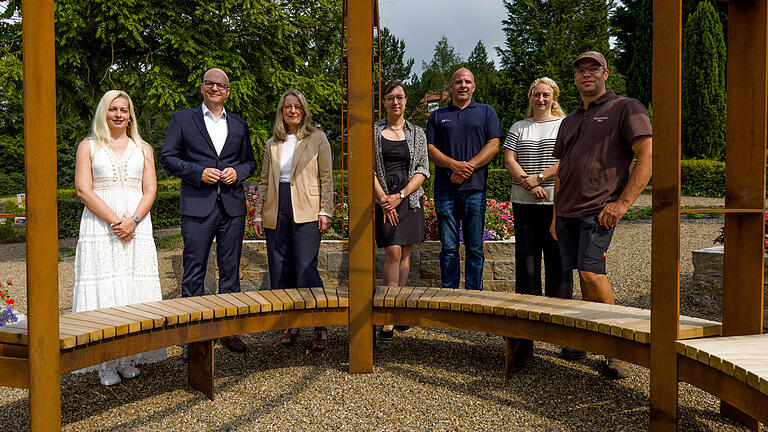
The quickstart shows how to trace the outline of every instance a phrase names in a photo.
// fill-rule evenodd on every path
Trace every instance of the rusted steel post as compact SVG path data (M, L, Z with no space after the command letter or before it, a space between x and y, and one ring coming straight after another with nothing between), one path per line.
M347 53L348 57L349 161L349 216L350 220L349 235L349 316L350 334L349 339L350 373L366 373L373 371L373 339L372 326L374 281L375 277L373 242L373 164L372 126L373 120L373 0L349 0L348 9Z
M729 1L728 12L727 111L726 166L726 208L764 209L765 196L766 144L766 114L768 107L768 74L767 39L768 7L765 0ZM763 273L764 221L762 213L726 214L723 279L723 336L761 333L763 322ZM722 414L740 421L757 430L758 422L722 401L721 406Z
M675 343L678 338L679 319L680 217L681 101L682 1L655 0L653 5L653 137L652 258L650 388L650 430L664 432L675 430L677 422L678 386Z
M23 51L24 119L27 216L27 282L30 388L30 426L33 431L59 431L61 426L60 377L59 372L57 246L57 214L56 199L57 179L55 64L54 31L54 0L23 0L22 7L24 13L22 21Z

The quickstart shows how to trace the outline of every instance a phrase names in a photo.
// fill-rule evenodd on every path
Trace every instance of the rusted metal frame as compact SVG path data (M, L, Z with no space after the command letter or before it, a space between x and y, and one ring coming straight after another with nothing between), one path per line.
M341 326L347 325L348 315L346 308L335 308L331 309L309 309L272 312L243 316L235 316L188 323L159 329L147 330L62 351L60 365L57 371L63 374L85 367L129 355L175 345L205 341L227 336L271 330L279 330L296 327Z
M55 61L54 28L54 0L22 0L24 15L22 22L23 57L24 123L26 181L27 247L27 287L29 338L29 371L35 371L29 375L30 395L30 428L35 431L60 430L61 423L60 381L58 368L59 358L58 320L53 318L58 316L57 217L56 197L57 183Z
M373 148L372 144L373 126L373 46L373 0L348 0L348 28L347 32L349 140L348 162L349 172L349 213L350 221L348 247L349 253L349 325L350 329L349 346L349 373L367 373L373 371L373 349L372 306L374 286L373 212Z
M677 420L678 390L675 343L679 336L680 268L680 200L681 118L682 0L653 0L653 127L652 258L650 371L650 430L667 432L676 428Z
M716 369L685 356L679 354L678 363L679 377L680 381L688 383L729 402L732 407L768 425L768 395L764 394L745 383Z
M3 386L17 388L29 388L29 360L25 358L9 357L0 356L0 386Z
M688 208L686 209L680 209L680 214L695 213L706 213L729 214L751 214L755 213L760 214L763 212L762 209L752 209L730 208Z
M753 209L759 212L751 214L726 214L723 274L723 302L722 315L724 336L761 333L763 324L764 231L766 148L766 136L768 101L768 7L764 0L729 1L728 8L728 27L727 92L728 96L726 147L726 207ZM730 399L723 398L720 413L758 430L758 422L728 403Z
M535 321L513 317L436 309L374 308L374 321L378 323L386 322L412 326L446 328L496 334L500 336L531 339L590 351L621 359L647 368L650 364L650 346L636 341L610 335L572 327L566 327L540 321Z

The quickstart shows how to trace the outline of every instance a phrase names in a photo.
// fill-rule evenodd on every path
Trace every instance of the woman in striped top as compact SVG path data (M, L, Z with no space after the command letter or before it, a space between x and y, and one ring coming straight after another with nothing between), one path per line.
M541 259L543 251L545 266L545 296L571 299L572 293L572 272L564 270L558 243L548 231L553 215L554 177L557 170L558 161L552 155L560 123L565 115L557 101L560 89L552 79L544 77L534 81L528 90L529 106L526 118L517 122L510 128L504 143L506 168L514 179L510 199L513 206L516 258L516 293L542 295L541 272Z

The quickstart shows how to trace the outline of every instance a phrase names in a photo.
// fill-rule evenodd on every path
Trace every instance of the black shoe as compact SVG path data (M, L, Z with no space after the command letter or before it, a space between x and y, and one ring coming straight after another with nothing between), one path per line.
M567 360L574 361L578 361L586 359L586 352L582 350L574 349L569 347L563 346L561 349L560 356Z
M184 345L181 355L182 361L186 363L187 361L188 363L188 346L186 345Z
M393 330L384 331L383 326L379 332L379 339L383 341L389 341L393 339L394 332L394 328Z
M410 330L410 326L406 326L396 325L394 326L394 330L396 330L399 332L403 332L403 333L411 331Z

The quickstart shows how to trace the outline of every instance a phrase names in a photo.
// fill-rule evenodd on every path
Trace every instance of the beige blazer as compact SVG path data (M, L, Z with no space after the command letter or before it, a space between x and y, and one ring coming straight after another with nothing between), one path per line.
M325 134L319 129L308 136L301 139L296 145L292 161L290 187L292 205L295 223L303 223L317 221L320 214L323 213L330 217L333 213L333 186L331 149ZM275 229L277 224L281 153L284 143L272 137L266 142L254 215L255 220L262 219L264 228Z

